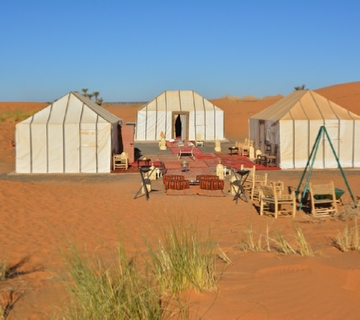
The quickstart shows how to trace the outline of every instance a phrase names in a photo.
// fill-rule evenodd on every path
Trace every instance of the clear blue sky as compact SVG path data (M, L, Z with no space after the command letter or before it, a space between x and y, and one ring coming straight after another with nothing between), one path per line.
M297 1L285 0L220 1L130 0L82 0L0 0L0 101L53 101L72 91L88 88L90 92L99 90L104 101L149 101L165 90L194 90L208 99L218 98L227 94L239 96L254 95L260 98L267 95L288 94L297 86L304 84L311 90L335 84L360 80L360 0Z

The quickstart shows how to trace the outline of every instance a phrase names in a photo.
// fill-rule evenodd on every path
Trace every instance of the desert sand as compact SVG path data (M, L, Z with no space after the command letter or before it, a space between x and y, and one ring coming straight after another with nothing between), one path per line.
M223 272L218 281L218 290L214 292L195 293L190 291L187 298L191 303L190 319L358 319L360 312L360 251L341 252L333 246L333 240L347 224L352 226L354 222L337 219L313 219L300 210L294 219L290 217L276 219L259 215L255 203L240 201L236 204L228 193L225 197L167 196L160 180L155 181L148 202L144 197L134 198L140 184L140 175L135 173L100 175L22 175L10 174L15 170L14 130L16 122L0 122L0 216L0 260L6 260L16 271L10 279L0 282L0 307L13 303L8 319L47 319L67 295L60 277L65 271L65 262L58 250L68 248L69 240L81 246L85 244L89 251L95 250L109 259L120 237L132 256L145 249L142 240L143 234L160 238L161 225L173 217L181 215L205 228L210 228L220 247L232 261L230 265L218 260L218 270ZM267 226L289 237L294 236L294 226L300 226L317 256L284 255L272 252L244 252L239 249L240 239L250 224L257 236L264 234ZM247 137L247 118L275 102L282 97L275 96L270 98L247 101L224 98L214 99L213 103L225 111L225 136L231 141L238 141ZM360 114L360 82L335 85L315 91L355 113ZM303 170L268 171L269 179L285 181L285 186L297 187ZM336 187L347 190L339 170L314 170L311 180L315 182L333 180ZM119 105L108 105L104 107L127 122L136 120L136 112L139 106ZM11 110L24 110L37 111L45 107L46 103L14 102L1 102L0 113ZM360 170L344 170L354 196L360 194ZM344 204L352 202L347 191L343 196ZM339 207L340 211L350 206Z

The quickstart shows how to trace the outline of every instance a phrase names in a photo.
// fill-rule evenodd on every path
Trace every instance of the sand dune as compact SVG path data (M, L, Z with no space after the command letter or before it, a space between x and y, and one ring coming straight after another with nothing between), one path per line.
M278 219L261 217L253 204L240 201L237 205L230 197L166 196L160 180L155 181L153 187L160 191L152 193L148 202L143 198L134 200L134 196L140 185L140 177L136 174L128 174L89 176L55 176L7 175L14 170L15 152L9 140L14 140L14 127L16 122L1 122L0 127L0 207L1 222L0 227L1 259L6 260L11 266L21 262L17 277L0 283L0 306L9 301L11 290L20 296L8 319L45 319L54 310L54 306L67 295L58 276L64 274L64 261L58 249L68 247L68 239L80 245L86 243L88 250L96 249L105 256L116 247L119 235L124 239L131 256L144 249L142 234L149 234L155 237L160 237L162 223L177 214L182 214L204 227L210 227L220 246L233 262L230 266L218 261L218 271L224 271L218 282L219 289L216 293L206 292L200 295L189 291L188 296L192 303L190 319L357 319L360 312L360 252L341 252L332 245L332 241L348 222L331 219L316 221L300 211L295 219L289 218ZM250 224L257 236L264 234L267 226L290 239L294 238L294 225L300 226L317 256L313 257L302 257L298 255L283 255L272 252L244 252L239 249L239 243ZM237 101L221 98L211 101L225 111L225 136L234 142L247 137L247 121L250 116L262 110L282 97L278 97L253 101ZM316 89L318 93L360 115L360 81ZM270 181L283 180L286 186L297 187L302 171L268 171ZM345 181L338 170L320 170L313 173L312 181L334 180L336 186L346 190ZM135 121L138 106L110 105L106 109L127 121ZM2 102L0 106L0 115L7 110L39 110L47 105L42 103L15 103ZM346 170L346 176L354 194L360 194L360 170ZM348 191L344 196L345 203L351 201Z

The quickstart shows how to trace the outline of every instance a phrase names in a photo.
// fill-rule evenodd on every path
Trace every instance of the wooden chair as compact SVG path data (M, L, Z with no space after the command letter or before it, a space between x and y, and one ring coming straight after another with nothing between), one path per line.
M129 158L127 153L125 152L120 153L122 154L114 154L113 157L113 169L121 168L125 168L127 170L129 166Z
M284 182L280 181L272 181L271 180L270 185L275 187L275 192L276 190L277 194L282 195L284 191Z
M263 185L265 186L261 186L261 192L259 197L260 205L260 215L264 215L264 213L268 213L273 214L276 219L279 215L287 214L285 215L292 214L293 218L295 217L296 213L296 201L295 192L293 192L289 195L290 194L281 194L281 195L276 192L276 186L269 186ZM290 208L285 208L284 205L290 205Z
M253 166L250 170L250 172L243 186L244 189L250 197L251 198L254 181L254 178L256 170L256 166ZM242 167L241 169L243 169Z
M202 137L201 133L197 133L196 136L196 140L195 142L196 146L202 146L203 148L204 144L204 141Z
M324 216L337 214L337 207L334 184L332 180L330 183L322 184L309 184L310 192L311 211L312 215L317 216Z
M267 184L267 178L268 174L267 173L261 174L257 174L256 172L255 165L251 170L251 171L245 183L244 189L250 197L251 201L258 200L259 200L259 198L261 187Z
M251 196L251 200L256 200L260 201L260 199L261 187L267 185L267 181L268 173L264 173L266 174L255 174L254 179L252 191Z

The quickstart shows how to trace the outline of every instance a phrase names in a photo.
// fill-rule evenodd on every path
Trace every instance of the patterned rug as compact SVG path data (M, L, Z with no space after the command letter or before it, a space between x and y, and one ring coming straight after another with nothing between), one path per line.
M206 154L200 153L202 154L195 154L195 158L199 160L208 160L217 159L218 162L218 158L213 154Z

